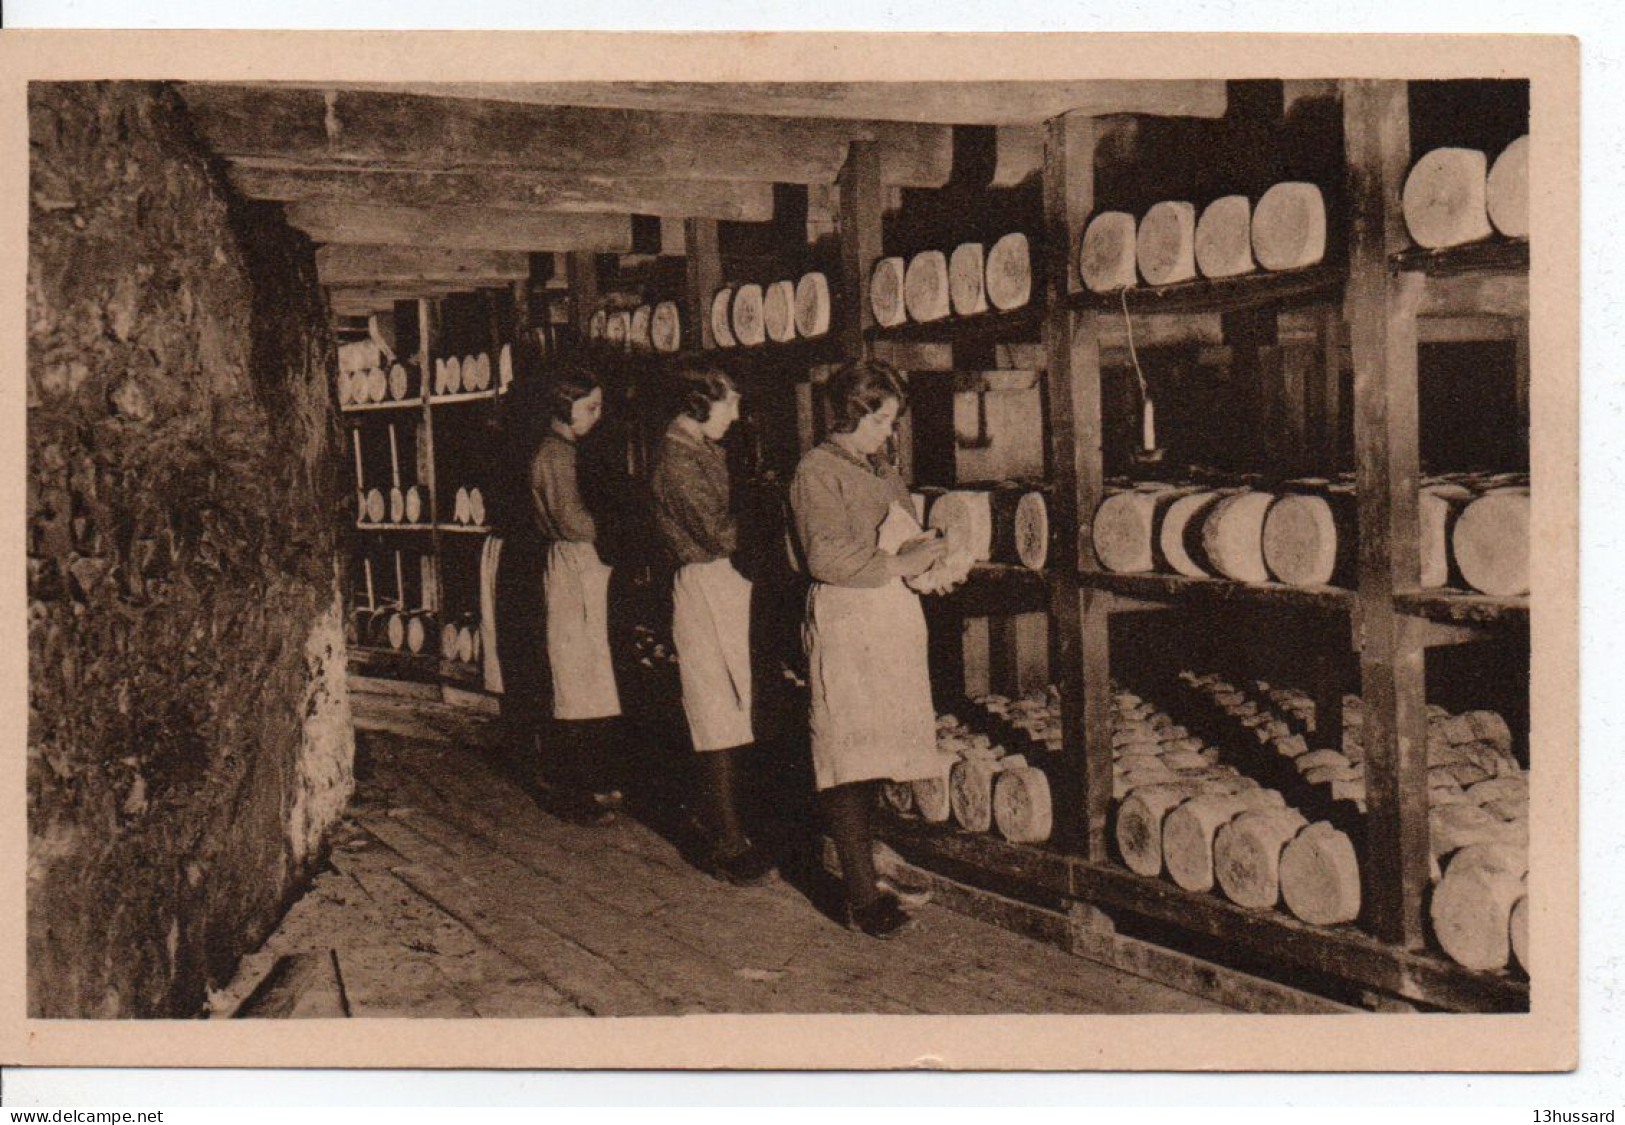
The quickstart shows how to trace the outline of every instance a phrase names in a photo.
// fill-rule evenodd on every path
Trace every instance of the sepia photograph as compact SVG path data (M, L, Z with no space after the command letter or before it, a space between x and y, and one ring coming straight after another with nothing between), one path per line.
M1573 1065L1575 1037L1576 51L1562 39L1432 41L1245 53L1186 37L1166 56L1079 37L929 38L891 75L869 65L911 46L873 35L759 43L728 82L707 37L638 38L623 73L614 36L578 37L605 76L580 78L564 36L533 66L437 67L416 40L305 36L212 37L238 61L200 64L196 38L61 37L9 87L7 127L26 136L5 215L17 222L26 422L26 767L14 770L17 976L5 1041L25 1061L415 1065L958 1066L1552 1069Z

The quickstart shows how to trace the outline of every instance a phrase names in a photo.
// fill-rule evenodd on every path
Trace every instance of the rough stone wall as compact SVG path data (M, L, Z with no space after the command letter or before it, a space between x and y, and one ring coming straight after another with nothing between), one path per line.
M30 1014L47 1018L193 1015L242 954L265 936L319 854L321 835L349 798L353 757L337 564L336 418L330 387L334 357L317 286L312 248L271 210L237 200L191 134L183 107L170 90L143 82L34 84L30 90L31 201L27 301L28 588L30 625L28 956Z

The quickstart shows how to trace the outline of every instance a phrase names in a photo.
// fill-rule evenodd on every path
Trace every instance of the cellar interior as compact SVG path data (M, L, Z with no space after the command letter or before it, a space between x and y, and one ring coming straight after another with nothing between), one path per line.
M894 1011L1527 1011L1529 361L1526 82L1325 80L712 85L682 83L415 85L42 83L31 86L28 362L29 641L29 1008L38 1017L171 1017L296 1006L343 975L351 1014L528 1015L820 1009ZM816 890L831 863L812 812L801 579L785 552L787 482L831 428L823 387L842 365L871 357L906 373L909 403L890 445L923 523L943 529L951 550L924 604L942 777L883 787L878 829L887 861L932 886L931 925L888 948L843 932ZM684 817L692 764L671 635L671 568L653 548L649 463L673 410L669 375L698 361L727 373L743 392L741 421L724 441L754 594L750 648L761 736L755 780L785 881L773 891L691 890ZM561 359L588 365L605 386L604 422L581 445L581 479L611 576L609 633L628 729L630 821L610 845L526 802L519 786L544 685L536 587L503 551L531 520L528 463L546 426L546 375ZM337 952L327 925L388 912L403 888L434 906L440 953ZM445 969L446 934L524 967L523 984L459 1001ZM953 988L910 994L944 950L981 947ZM745 919L755 910L814 953L803 968ZM865 966L888 961L903 978L865 992ZM418 998L357 1002L386 981Z

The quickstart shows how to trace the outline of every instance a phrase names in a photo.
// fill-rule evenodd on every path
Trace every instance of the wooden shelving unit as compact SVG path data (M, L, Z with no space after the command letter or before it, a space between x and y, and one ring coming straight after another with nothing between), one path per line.
M1194 946L1218 946L1390 1001L1469 1011L1526 1011L1529 985L1513 975L1471 973L1424 949L1428 857L1425 656L1428 647L1528 634L1529 602L1448 590L1419 590L1419 350L1422 340L1510 340L1517 343L1522 401L1527 410L1528 242L1499 239L1446 251L1416 251L1405 236L1398 198L1411 158L1406 82L1353 80L1340 83L1347 195L1332 214L1325 265L1097 294L1080 289L1073 255L1096 202L1097 159L1111 132L1107 120L1074 115L1045 121L1041 233L1033 238L1032 301L1021 309L879 328L867 299L869 275L883 253L885 192L876 142L854 139L839 177L839 269L830 272L834 318L827 337L720 349L711 335L709 301L728 277L715 218L685 220L684 349L678 353L630 352L587 340L587 322L600 303L599 263L592 252L568 254L571 334L581 354L627 372L627 406L638 408L638 378L698 355L738 374L748 393L790 395L802 447L822 435L814 370L899 345L943 344L987 367L996 347L1020 343L1041 348L1042 436L1052 548L1046 570L984 564L947 597L927 599L935 664L954 658L961 621L1047 613L1049 676L1060 692L1064 750L1039 754L1057 810L1052 842L1036 847L900 821L886 835L910 861L1001 893L1082 904ZM1123 615L1155 613L1174 621L1206 622L1215 611L1302 623L1318 652L1304 672L1328 730L1341 730L1342 668L1358 665L1365 715L1367 810L1361 844L1364 909L1359 926L1317 927L1133 874L1116 861L1109 840L1113 783L1109 693L1116 662L1113 625ZM1221 321L1230 383L1241 394L1257 393L1264 351L1284 335L1285 313L1313 324L1316 367L1308 373L1322 418L1310 423L1308 442L1336 442L1338 411L1351 416L1360 537L1358 579L1352 589L1104 572L1089 548L1092 516L1106 495L1103 401L1108 366L1121 362L1122 317L1152 315L1182 324ZM467 412L435 413L441 405L496 398L482 392L422 401L419 450L434 514L443 513L432 468L435 430ZM441 522L412 531L431 535L424 585L438 599L444 545L486 529ZM912 410L901 438L916 459L952 421L941 411ZM439 314L436 301L419 301L422 370L430 370ZM628 463L634 476L646 469L652 425L629 435ZM960 390L958 380L921 372L918 399ZM1345 350L1352 354L1352 400L1341 400ZM415 674L452 674L432 662L411 664ZM942 698L953 700L963 685L942 684Z
M387 553L412 553L406 588L419 596L416 607L431 612L437 624L444 619L447 578L454 567L467 567L467 544L493 530L487 525L459 524L447 518L436 519L454 489L442 480L441 461L436 452L437 429L443 447L458 430L487 417L505 395L503 386L453 394L435 394L425 385L423 394L408 400L343 408L351 428L401 424L401 412L410 411L410 449L415 452L414 464L401 466L403 478L409 474L425 495L426 520L417 523L355 522L352 558L368 556L381 539ZM415 654L360 645L352 648L351 669L361 675L436 683L449 688L478 689L482 681L479 667L445 660L438 654L439 636L428 642L436 651ZM409 319L416 348L412 358L424 380L430 379L445 336L443 297L428 297L396 303L394 315L399 326ZM505 301L521 305L527 299L525 282L516 283L510 291L486 290L482 301L490 324L481 324L480 348L495 358L504 344L512 344L516 332L502 332L497 311ZM375 574L378 591L394 591L394 574ZM357 607L365 604L365 594L356 594Z

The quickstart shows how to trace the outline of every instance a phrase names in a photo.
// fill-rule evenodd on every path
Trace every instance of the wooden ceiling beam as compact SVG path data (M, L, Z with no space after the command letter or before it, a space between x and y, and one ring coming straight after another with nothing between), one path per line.
M978 125L1037 125L1064 112L1095 116L1122 113L1215 117L1225 113L1226 92L1223 80L1085 79L1066 81L703 83L686 82L420 83L346 83L339 88L528 104L671 112Z
M202 138L219 156L447 170L528 169L617 178L682 179L829 184L837 177L851 139L875 140L882 148L884 176L895 186L937 187L951 174L952 140L950 127L919 124L571 107L369 91L188 83L179 87Z
M261 158L248 158L232 162L228 172L233 185L247 197L288 202L303 201L401 206L453 206L574 213L642 214L674 218L699 217L748 222L768 222L774 213L772 183L747 181L612 179L599 176L483 171L476 174L414 170L380 170L329 165L319 167L290 165Z
M331 287L360 284L431 282L459 283L475 285L499 284L529 278L529 257L523 252L464 250L422 247L353 245L340 244L320 246L315 254L320 282Z
M632 225L629 216L510 212L465 208L408 208L303 202L286 205L287 222L319 243L537 252L582 251L623 254L632 250Z

